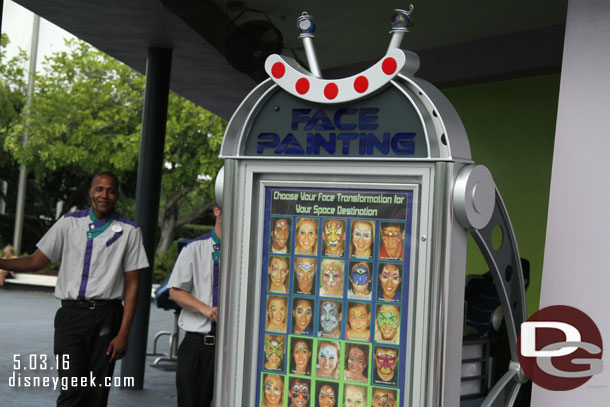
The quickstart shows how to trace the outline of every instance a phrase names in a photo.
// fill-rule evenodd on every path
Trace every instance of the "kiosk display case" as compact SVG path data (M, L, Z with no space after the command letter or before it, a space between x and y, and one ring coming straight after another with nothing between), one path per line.
M413 76L420 63L416 55L398 48L410 14L398 9L393 17L392 39L386 55L370 68L349 78L321 79L313 47L313 19L305 13L297 22L308 56L310 72L291 59L274 54L266 60L267 78L245 98L228 125L220 154L225 162L220 197L223 207L223 231L216 377L214 402L216 406L331 406L374 405L403 406L459 406L465 269L467 231L478 231L480 246L491 240L486 231L492 217L510 234L510 225L488 170L472 163L467 137L458 115L443 95L430 84ZM486 252L500 270L510 264L519 271L515 240L506 243L506 254ZM499 282L504 289L503 306L523 290L523 279L515 278L510 284ZM524 319L525 301L520 299L509 306L507 321L514 325ZM520 386L503 386L488 405L509 398ZM520 373L517 365L511 372L509 382Z

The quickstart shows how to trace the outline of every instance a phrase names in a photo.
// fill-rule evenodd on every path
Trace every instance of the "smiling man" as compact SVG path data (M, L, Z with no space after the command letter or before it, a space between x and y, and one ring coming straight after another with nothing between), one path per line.
M288 219L282 218L278 218L273 221L272 229L271 234L271 253L278 254L289 254L289 248L290 224Z
M57 312L55 319L54 351L60 360L69 360L68 368L57 371L60 377L87 377L91 374L101 383L113 374L115 361L123 357L127 351L127 338L136 308L139 276L139 270L149 266L142 242L141 232L136 224L113 211L118 198L119 184L117 177L109 172L99 172L93 176L89 193L91 208L66 214L56 222L37 244L38 249L31 256L7 260L0 260L0 268L18 272L40 270L50 262L61 261L55 293L62 305ZM97 386L71 386L61 391L57 401L58 406L78 405L103 406L107 404L109 387Z

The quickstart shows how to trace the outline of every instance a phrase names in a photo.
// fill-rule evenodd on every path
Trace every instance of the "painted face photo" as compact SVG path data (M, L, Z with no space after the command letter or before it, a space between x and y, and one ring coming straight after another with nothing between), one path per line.
M396 407L397 396L396 395L396 390L389 389L383 388L373 388L372 407Z
M344 386L344 407L367 407L367 394L366 387L357 385L351 385L349 384Z
M321 273L320 296L341 298L343 296L344 266L344 262L339 260L332 260L326 259L321 261Z
M266 370L279 371L284 372L284 361L286 349L285 337L276 335L265 335L265 343L264 350L265 360L264 367Z
M324 246L323 255L333 257L343 257L345 250L345 221L329 219L324 221L323 226L323 238Z
M338 385L332 382L316 381L316 393L317 397L316 402L316 407L336 407L338 399Z
M311 374L311 362L312 350L313 348L311 339L294 338L292 339L291 362L290 370L292 374L298 374L307 376Z
M283 392L284 384L283 380L281 376L270 374L266 374L263 379L263 396L262 407L281 407L283 404Z
M399 302L401 298L402 278L402 266L394 264L380 264L379 267L378 277L379 281L378 288L378 299L387 302Z
M348 293L350 298L356 298L371 299L372 274L371 272L372 268L372 264L368 262L350 262L349 281L349 291Z
M364 345L348 343L345 349L345 355L344 376L345 380L360 382L365 383L368 381L368 371L369 349L369 345Z
M287 302L286 297L274 296L269 296L267 304L267 314L266 329L267 331L276 332L286 333L287 306Z
M404 224L400 223L389 223L381 222L381 237L382 243L379 252L379 258L383 260L404 260L404 240L405 236L404 231Z
M311 385L310 381L306 379L296 378L291 378L289 385L289 391L290 407L305 407L309 405L310 393Z
M305 334L309 335L313 333L312 323L314 314L313 301L308 299L294 298L293 301L292 315L293 319L293 334Z
M369 341L370 337L371 313L370 304L366 303L356 303L350 302L348 305L347 320L346 335L346 339L351 340Z
M334 338L339 338L341 333L342 303L337 301L321 301L319 311L319 326L320 330L318 336Z
M294 293L298 294L311 295L315 294L314 290L316 279L316 268L317 262L315 258L297 257L294 262L295 277L294 280L295 282Z
M320 341L318 344L317 359L317 366L316 373L317 377L336 379L339 379L340 357L340 346L338 342L324 341Z
M397 380L396 370L398 366L398 349L381 347L375 347L374 355L375 365L375 370L374 381L377 383L395 385Z
M375 231L374 223L370 221L364 221L358 220L352 222L351 231L351 257L369 259L373 257L374 249L374 229Z
M278 254L290 254L290 230L291 224L290 219L284 218L273 218L272 220L270 233L271 235L271 244L270 249L271 253Z
M392 344L399 344L400 328L400 307L392 305L378 305L376 315L376 324L375 341L378 342Z
M304 218L299 218L296 227L296 233L295 254L300 254L317 255L318 228L318 222L316 219Z
M268 291L278 293L288 293L289 258L287 257L272 256L269 261L268 274Z

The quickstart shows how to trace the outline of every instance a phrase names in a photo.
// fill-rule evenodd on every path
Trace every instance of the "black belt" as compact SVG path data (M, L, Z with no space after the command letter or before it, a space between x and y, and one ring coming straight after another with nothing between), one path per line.
M86 309L93 310L100 306L113 305L120 305L122 300L116 299L111 300L61 300L62 307L81 309Z
M197 332L190 332L186 331L186 336L188 336L196 338L203 340L203 344L209 346L214 346L216 342L215 339L215 335L199 333Z

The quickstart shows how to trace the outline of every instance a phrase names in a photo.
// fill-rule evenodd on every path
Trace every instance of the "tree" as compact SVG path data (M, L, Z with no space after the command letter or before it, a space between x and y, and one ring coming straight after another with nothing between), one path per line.
M5 146L18 161L26 165L40 184L53 184L57 190L49 191L53 199L66 201L65 208L86 205L86 193L89 175L102 169L114 171L122 181L124 194L131 199L135 194L135 173L138 159L145 78L137 72L82 42L72 40L67 42L68 51L55 53L43 62L44 71L37 75L27 127L30 136L25 147L20 144L20 136L26 129L26 119L22 113L20 122L11 129L5 141ZM162 183L162 199L159 223L161 235L158 251L165 252L173 239L177 228L198 218L209 205L213 190L212 181L221 164L217 157L225 124L224 120L171 92L168 114L165 152L166 158ZM130 212L134 206L129 199L120 209Z
M23 68L27 57L23 51L9 60L6 59L6 47L10 41L4 32L0 37L0 182L5 181L12 185L17 183L19 171L19 166L7 151L1 148L7 135L18 121L25 105L26 95L25 73ZM14 218L10 216L0 216L0 244L4 245L10 241ZM0 188L0 197L6 205L7 212L10 213L10 208L14 208L16 199L16 191L12 188L8 188L6 195Z
M213 181L222 164L218 157L226 122L217 116L172 93L169 102L165 151L165 165L162 183L162 205L160 213L160 238L157 248L158 252L165 253L173 241L177 230L187 224L193 222L213 207Z

